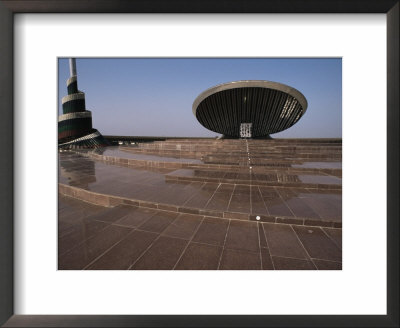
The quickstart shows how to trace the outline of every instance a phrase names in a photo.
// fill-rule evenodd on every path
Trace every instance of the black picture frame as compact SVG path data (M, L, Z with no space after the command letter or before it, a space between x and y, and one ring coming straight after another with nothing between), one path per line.
M399 327L399 204L399 65L399 0L274 0L270 1L254 0L191 0L94 0L90 1L54 0L21 1L17 0L0 0L0 114L0 145L1 149L0 164L0 323L6 327L138 327L161 326L194 327L200 326L265 327ZM13 17L15 13L385 13L387 17L387 246L387 315L346 315L318 315L314 316L304 315L231 316L217 315L210 316L164 315L158 316L114 315L14 315L13 296L14 273L13 268L13 174Z

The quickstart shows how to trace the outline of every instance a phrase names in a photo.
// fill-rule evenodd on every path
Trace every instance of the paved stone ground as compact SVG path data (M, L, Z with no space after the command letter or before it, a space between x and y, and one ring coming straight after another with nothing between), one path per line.
M264 140L168 140L164 142L141 144L137 147L114 147L93 151L63 152L59 154L59 269L166 269L218 269L341 270L342 255L341 246L342 207L341 180L341 142L296 140L292 141Z
M182 270L186 269L197 270L251 270L255 269L274 270L341 270L341 229L333 228L310 227L294 225L233 220L170 212L124 205L111 208L106 208L59 195L59 240L58 245L59 269L120 270Z

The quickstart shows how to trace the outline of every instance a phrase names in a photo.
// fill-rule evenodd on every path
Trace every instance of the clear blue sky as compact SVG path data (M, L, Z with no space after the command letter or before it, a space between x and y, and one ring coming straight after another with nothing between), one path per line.
M78 88L86 94L86 109L92 111L93 127L105 135L158 136L186 136L213 137L217 134L204 128L196 119L192 112L193 101L204 90L221 83L240 80L266 80L278 82L294 87L304 94L308 102L308 109L302 118L292 127L285 131L272 135L272 137L292 138L313 137L342 137L342 62L340 58L281 59L265 58L173 58L169 59L153 58L77 58ZM68 59L59 58L59 114L62 114L61 98L67 94L66 81L69 76L69 68Z

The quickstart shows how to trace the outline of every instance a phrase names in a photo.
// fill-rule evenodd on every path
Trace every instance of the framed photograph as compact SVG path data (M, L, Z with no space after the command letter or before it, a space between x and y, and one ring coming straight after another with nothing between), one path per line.
M399 1L357 1L338 5L335 0L304 4L291 0L282 3L246 2L210 3L107 1L84 3L64 1L0 1L1 39L1 79L2 95L1 218L1 323L6 326L194 326L198 325L221 326L398 326L398 87ZM336 125L343 137L343 215L342 208L341 139L328 139L312 146L301 143L294 148L273 135L275 148L266 150L263 141L272 133L303 127L321 136L336 137L327 130ZM245 112L266 99L275 99L269 116L255 120ZM179 122L183 127L179 135L149 144L124 136L173 136ZM83 150L88 144L117 144L101 152ZM302 116L307 108L321 117L317 124ZM111 206L113 221L101 214L105 206ZM232 115L225 116L228 107L234 107L239 121ZM113 129L117 119L124 118L119 131ZM206 139L180 139L203 134ZM245 164L238 154L247 153ZM122 102L125 93L133 100ZM219 151L209 152L211 143ZM131 188L139 180L141 189ZM211 229L216 239L208 240ZM341 246L343 216L343 254ZM162 157L163 167L156 167ZM139 110L146 107L146 115Z

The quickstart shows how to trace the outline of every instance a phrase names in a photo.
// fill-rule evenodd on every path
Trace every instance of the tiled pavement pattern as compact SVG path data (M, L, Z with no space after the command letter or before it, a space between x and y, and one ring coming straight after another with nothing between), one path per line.
M304 172L297 174L267 170L254 172L247 167L239 167L232 169L214 168L213 170L195 169L190 171L202 172L196 179L183 175L190 169L177 169L165 167L141 166L128 166L117 163L107 163L71 153L60 153L60 175L59 182L64 185L69 185L105 195L110 195L151 203L157 208L157 204L176 207L177 212L181 208L186 212L197 214L205 214L218 217L238 218L251 219L258 215L265 222L287 222L301 224L337 227L341 227L341 179L333 175ZM217 177L223 175L223 181ZM178 176L183 176L182 181Z
M341 269L341 228L341 201L341 141L273 140L200 140L173 140L143 144L138 147L111 147L93 152L61 152L59 159L60 205L59 216L59 269ZM62 194L105 206L132 204L137 206L120 205L113 208L100 207L66 197Z
M340 270L342 257L341 244L341 229L315 227L233 220L147 209L125 205L112 208L106 208L59 195L59 220L58 265L59 269L78 270L84 269L93 270L186 270L251 270L255 269L274 270Z

